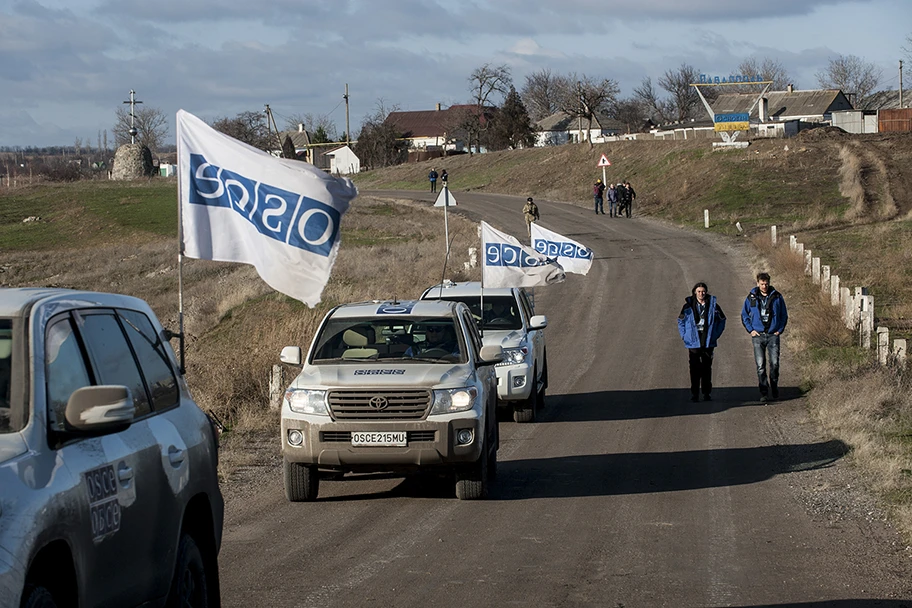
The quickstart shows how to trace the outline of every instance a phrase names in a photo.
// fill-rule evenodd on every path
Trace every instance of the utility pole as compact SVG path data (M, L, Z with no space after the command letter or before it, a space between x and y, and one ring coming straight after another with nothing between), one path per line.
M582 116L583 106L582 99L581 82L579 81L577 82L578 92L578 124L579 142L577 143L582 143Z
M281 141L279 132L275 123L273 115L270 108L269 104L265 104L265 113L267 117L267 128L271 133L273 128L275 129L275 133L277 142L280 150L281 151L283 147L283 142Z
M135 144L135 137L138 132L135 126L135 105L143 103L142 101L137 101L135 98L135 91L131 89L130 92L130 100L122 103L130 105L130 119L131 117L129 133L131 137L131 144Z
M344 98L346 106L346 145L350 145L350 133L349 110L349 92L348 85L346 82L345 87L345 91Z
M902 71L903 64L902 60L899 60L899 108L901 109L904 107L903 102L903 69Z

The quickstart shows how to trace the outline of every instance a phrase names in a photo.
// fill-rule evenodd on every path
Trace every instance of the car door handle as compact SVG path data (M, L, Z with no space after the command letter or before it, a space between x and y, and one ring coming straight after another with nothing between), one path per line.
M127 483L132 480L133 476L133 469L125 464L121 464L118 470L118 477L119 481L123 483Z
M178 467L183 463L185 459L185 454L184 450L179 449L174 446L170 446L168 451L168 455L169 461L173 467Z

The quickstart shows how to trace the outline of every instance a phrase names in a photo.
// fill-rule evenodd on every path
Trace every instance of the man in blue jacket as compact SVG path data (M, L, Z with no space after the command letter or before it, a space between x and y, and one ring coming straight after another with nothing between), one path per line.
M689 353L689 367L691 383L691 402L698 402L701 389L705 401L711 401L713 352L719 338L724 331L726 318L715 297L708 294L708 289L706 283L700 282L693 287L691 296L686 298L678 318L679 332Z
M770 275L764 271L757 275L757 287L752 289L745 300L741 315L743 326L751 334L762 402L767 402L768 396L776 400L779 395L778 389L780 345L780 336L787 325L788 315L785 301L781 294L770 285Z

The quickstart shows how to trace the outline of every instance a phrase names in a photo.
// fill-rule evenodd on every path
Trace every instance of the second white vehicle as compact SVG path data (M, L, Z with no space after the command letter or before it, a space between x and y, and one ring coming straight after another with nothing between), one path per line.
M548 322L545 315L535 315L533 300L524 288L483 288L480 282L446 282L427 289L422 296L423 300L443 300L466 303L480 326L483 344L502 346L504 353L503 361L496 366L498 406L511 409L514 420L521 423L534 421L536 411L543 407L548 380L548 372L544 330Z

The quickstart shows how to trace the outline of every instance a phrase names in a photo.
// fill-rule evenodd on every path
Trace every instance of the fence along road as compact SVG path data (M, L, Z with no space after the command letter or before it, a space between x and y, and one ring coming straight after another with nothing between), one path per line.
M850 476L843 444L817 435L807 421L787 352L783 357L782 401L760 406L749 338L739 323L740 307L753 281L750 267L737 252L702 236L643 218L593 218L589 209L539 200L544 225L593 248L596 259L588 277L570 276L565 284L536 289L536 309L549 316L548 351L551 384L541 422L523 425L502 421L499 472L489 501L461 502L409 479L377 477L362 481L324 482L318 502L290 504L284 498L280 465L269 471L254 495L229 496L221 560L222 601L229 606L525 606L709 606L806 605L901 606L891 599L912 597L912 575L898 535L840 490ZM713 402L690 403L686 352L677 333L675 319L694 282L706 280L729 319L715 356ZM486 221L523 239L522 198L460 192L458 212ZM367 192L379 196L434 200L429 192Z

